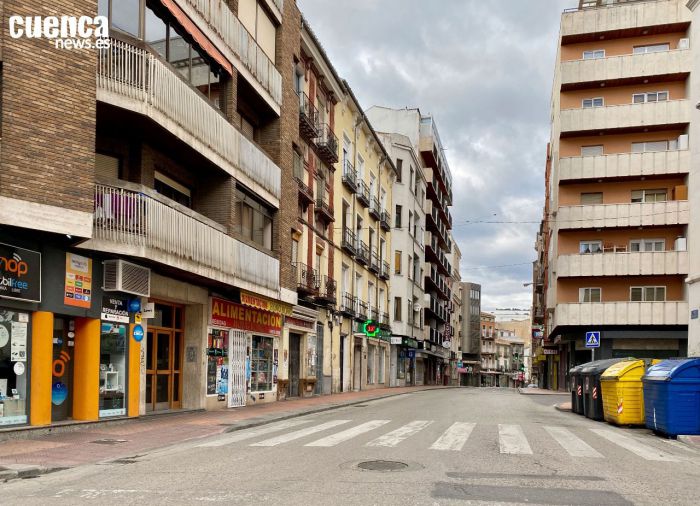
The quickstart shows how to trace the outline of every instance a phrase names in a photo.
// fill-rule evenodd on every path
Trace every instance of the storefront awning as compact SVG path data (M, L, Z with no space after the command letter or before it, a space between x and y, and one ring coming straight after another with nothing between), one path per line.
M233 75L233 68L230 62L224 56L212 43L206 36L173 0L161 0L162 4L167 8L180 24L193 38L202 49L217 62L231 75Z
M293 306L241 290L240 295L241 304L247 306L266 311L281 314L285 316L291 316L293 312Z

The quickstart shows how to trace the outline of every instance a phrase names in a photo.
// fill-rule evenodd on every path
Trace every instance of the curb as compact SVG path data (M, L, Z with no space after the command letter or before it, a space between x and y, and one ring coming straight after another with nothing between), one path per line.
M47 467L35 465L11 464L0 466L0 483L11 481L9 480L34 478L42 475L67 469L66 467Z
M572 408L570 407L564 407L564 405L562 404L555 404L554 407L557 410L561 412L572 412Z
M700 449L700 436L686 435L678 435L676 440L693 449Z

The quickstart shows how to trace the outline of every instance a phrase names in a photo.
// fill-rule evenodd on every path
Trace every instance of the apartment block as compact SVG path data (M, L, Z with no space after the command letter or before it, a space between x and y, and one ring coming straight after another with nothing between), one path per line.
M498 373L497 369L496 349L495 338L497 337L496 328L496 318L494 314L483 312L480 313L480 351L479 353L481 365L480 370L480 381L479 386L496 386Z
M472 367L472 372L461 380L469 386L478 386L482 383L479 379L481 375L479 370L484 368L481 358L482 347L481 342L483 338L482 326L483 314L481 310L481 285L473 282L460 282L463 300L461 311L462 319L461 358L463 362L470 363L478 367Z
M420 156L425 184L425 196L419 199L424 202L425 219L423 240L425 251L422 261L425 294L423 301L414 306L414 310L423 312L423 335L415 354L415 371L416 384L444 383L445 370L449 369L451 341L445 341L444 332L449 323L448 306L452 296L448 280L452 275L452 265L448 259L452 248L450 234L452 223L450 211L452 200L452 183L450 171L434 119L431 115L424 114L418 109L397 109L375 106L367 110L367 116L379 131L402 135L409 139L412 147ZM418 185L415 175L408 174L409 184ZM421 189L415 189L414 195L420 194Z
M596 358L631 356L662 358L687 354L688 292L685 281L689 273L689 203L691 88L691 13L681 0L633 1L581 1L578 7L563 12L559 39L552 100L552 135L547 157L545 213L537 241L538 259L534 268L534 323L544 325L543 346L546 356L543 372L549 388L567 389L569 367L590 360L591 353L584 345L585 331L601 331L602 342Z

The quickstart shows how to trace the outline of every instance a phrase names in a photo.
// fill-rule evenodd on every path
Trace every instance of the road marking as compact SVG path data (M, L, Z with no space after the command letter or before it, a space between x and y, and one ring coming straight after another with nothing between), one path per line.
M237 442L278 431L294 427L314 421L310 419L301 420L299 419L281 422L258 428L251 429L224 435L217 439L196 446L199 447L218 447L227 445L232 443Z
M431 445L430 449L437 450L443 450L460 451L470 436L476 424L474 423L456 422L446 430L440 437L440 438Z
M604 458L602 454L601 454L585 442L576 436L570 431L563 427L545 426L544 428L571 456L578 457Z
M364 433L371 431L390 422L390 420L373 420L351 428L315 441L307 444L304 446L321 447L331 447L351 439Z
M374 440L366 444L366 446L395 447L404 440L418 432L433 423L433 421L417 420L405 425Z
M292 441L328 429L350 422L352 420L334 420L316 426L285 434L266 440L249 445L252 446L258 446L269 447Z
M594 433L623 448L647 460L656 461L660 461L677 462L679 459L669 454L655 448L643 444L632 438L617 432L605 429L589 429Z
M499 435L500 453L511 454L526 454L530 455L533 453L521 427L517 425L499 424Z

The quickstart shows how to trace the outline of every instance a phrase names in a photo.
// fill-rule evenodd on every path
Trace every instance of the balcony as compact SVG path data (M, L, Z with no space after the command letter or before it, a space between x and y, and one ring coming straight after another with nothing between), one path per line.
M357 301L357 299L348 293L344 293L342 298L340 311L343 315L351 317L355 317L355 312Z
M424 171L427 180L432 180L435 176L443 192L447 195L450 202L452 201L452 186L451 173L446 159L444 155L444 150L436 127L432 117L428 116L421 117L419 132L419 149L428 169Z
M390 278L390 266L388 262L384 261L383 260L380 274L380 278L384 280L389 280Z
M357 187L357 201L365 207L370 207L370 197L369 188L363 180L359 180Z
M353 231L347 228L343 228L343 234L341 244L341 248L349 254L354 256L356 253L356 246L357 242L355 234Z
M689 204L686 200L649 203L601 204L593 205L585 205L560 207L555 221L561 229L622 228L648 226L687 225L689 218Z
M323 306L330 307L335 305L336 299L337 284L335 280L327 275L323 275L321 281L318 295L316 298L317 303Z
M368 304L363 301L356 298L355 301L355 318L360 321L366 321L368 318Z
M333 207L330 201L328 192L324 190L319 192L315 204L315 211L316 215L326 221L327 223L335 221ZM321 186L325 186L325 182L321 181L319 183Z
M380 265L379 257L376 251L372 251L370 255L370 260L368 268L370 271L376 273L374 274L379 274L381 268Z
M436 329L431 327L429 331L429 338L430 342L441 345L443 341L443 333L440 331Z
M307 206L314 201L312 188L306 183L307 174L303 166L303 162L301 157L295 157L294 164L294 178L297 184L299 201L303 206Z
M310 267L303 263L294 263L296 274L297 290L300 295L304 297L316 297L319 295L320 287L320 277L318 271L315 269Z
M443 250L442 250L436 237L429 232L425 232L430 235L430 240L426 240L425 257L427 261L433 263L444 276L451 276L451 266Z
M657 252L626 252L572 255L560 256L557 261L557 274L558 278L567 277L594 276L640 276L663 275L685 275L689 274L688 265L688 251L659 251Z
M131 183L120 182L113 185L95 184L93 228L93 239L83 242L81 247L149 260L229 285L255 290L261 294L277 297L279 288L279 261L272 256L240 242L226 234L226 228L207 218L162 196L151 189Z
M609 2L613 5L604 5L596 0L590 0L581 4L582 9L569 9L562 15L561 29L562 43L568 44L578 42L597 40L602 33L614 31L618 32L642 35L642 28L654 28L654 33L684 31L691 22L691 11L685 7L685 3L673 0L633 2Z
M689 173L690 165L690 150L682 150L636 153L626 153L585 157L575 157L563 158L559 160L560 181L580 181L592 179L639 177L684 174Z
M384 210L381 212L380 221L380 225L383 230L388 232L391 228L391 213L388 211Z
M281 170L259 147L244 136L202 95L181 78L177 71L158 57L145 50L112 38L110 49L100 50L98 54L97 77L97 99L102 102L146 116L158 124L273 205L278 206L281 192Z
M299 96L300 105L299 118L299 131L301 136L306 140L311 143L320 135L320 129L318 123L319 114L317 109L311 102L308 96L302 92Z
M377 220L380 220L381 216L381 211L380 206L379 199L375 197L372 197L370 201L370 205L369 212L370 216L371 216Z
M447 321L446 320L446 311L443 305L439 301L436 297L430 295L429 298L430 301L428 306L426 306L426 310L430 313L436 318L443 322Z
M352 164L346 159L343 165L342 180L343 184L354 194L357 190L357 174Z
M555 314L555 326L573 326L584 325L588 326L615 325L688 325L688 303L683 301L673 302L621 302L585 303L575 303L557 304Z
M565 109L560 112L561 128L562 136L578 135L602 130L639 129L658 126L669 127L680 127L690 122L691 101L685 100L673 100L640 104L629 104L590 108Z
M442 217L438 210L437 206L432 205L430 201L428 207L430 211L426 213L427 230L434 233L434 237L438 239L440 245L443 249L450 250L448 229L447 228L442 220Z
M604 82L609 85L618 82L622 84L662 75L667 80L670 76L679 80L690 73L692 65L691 50L672 50L661 52L638 54L632 54L593 59L566 61L561 63L561 81L562 91L572 90L577 88L590 87L592 83Z
M322 124L319 128L319 134L315 141L318 151L319 157L331 166L338 161L338 139L328 124Z
M374 307L370 309L370 319L375 322L379 323L380 315L378 308Z
M380 315L380 327L386 330L390 330L390 325L389 314L383 311Z
M356 253L356 261L361 264L365 266L369 264L370 260L370 253L369 248L367 244L360 240L357 242Z

